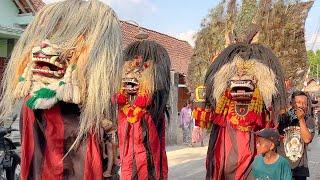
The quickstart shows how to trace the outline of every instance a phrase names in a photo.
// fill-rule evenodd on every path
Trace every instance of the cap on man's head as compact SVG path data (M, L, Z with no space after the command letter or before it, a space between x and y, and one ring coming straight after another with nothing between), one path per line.
M255 134L259 137L261 137L267 139L271 141L277 145L279 144L280 139L280 135L276 129L269 128L265 128L261 130L254 133Z

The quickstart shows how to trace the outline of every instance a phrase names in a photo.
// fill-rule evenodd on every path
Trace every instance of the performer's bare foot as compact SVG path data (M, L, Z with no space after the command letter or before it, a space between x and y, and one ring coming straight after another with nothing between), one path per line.
M104 177L108 178L112 176L110 171L105 171L103 174Z

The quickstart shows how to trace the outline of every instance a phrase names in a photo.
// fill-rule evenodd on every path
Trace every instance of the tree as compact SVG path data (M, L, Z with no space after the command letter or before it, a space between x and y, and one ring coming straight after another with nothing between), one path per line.
M237 35L241 37L238 37L242 39L245 38L241 36L245 35L248 30L249 27L252 23L256 15L257 7L257 0L243 0L242 3L241 10L237 15L235 30Z
M314 52L311 50L310 49L307 53L308 57L308 62L310 66L310 72L309 76L316 78L318 78L320 75L320 49L315 52Z
M224 14L225 2L226 1L221 1L215 8L211 9L208 16L202 21L201 26L201 30L196 34L195 49L195 54L197 57L206 61L210 61L214 54L221 51L224 47L224 34L226 22Z
M268 0L264 0L266 4L260 5L261 13L257 17L257 24L262 28L259 40L259 42L265 45L270 47L275 53L279 59L285 74L286 79L295 79L297 83L293 85L295 86L302 85L304 78L308 68L307 59L307 55L305 43L304 30L305 32L304 26L309 10L312 7L313 1L308 2L304 2L297 0L278 0L272 3ZM302 69L304 73L296 73L301 72Z
M210 10L209 14L202 22L200 31L196 34L195 52L196 58L194 59L212 62L225 46L225 32L232 30L236 33L237 38L241 40L246 34L249 31L248 28L251 23L258 25L261 29L258 42L272 49L279 59L287 79L293 79L297 80L296 82L302 85L304 75L307 71L308 67L307 60L307 55L304 36L304 26L309 10L313 6L313 1L291 0L242 0L240 5L236 4L237 0L222 0L217 6ZM193 74L188 74L188 76L196 76ZM192 69L192 61L189 67ZM193 69L190 73L196 73ZM198 79L198 81L203 81L203 79ZM302 71L304 73L296 73Z
M188 86L193 92L198 86L204 85L203 84L203 83L206 73L207 68L210 66L210 62L206 61L203 60L195 56L194 55L191 59L191 63L189 65L188 72L189 76L187 76ZM193 76L190 76L191 75Z

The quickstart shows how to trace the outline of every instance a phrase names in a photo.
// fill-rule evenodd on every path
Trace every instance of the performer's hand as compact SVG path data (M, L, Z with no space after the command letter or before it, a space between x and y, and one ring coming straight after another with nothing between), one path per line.
M305 113L303 109L298 107L297 109L296 107L296 112L295 112L299 121L304 120L305 114Z

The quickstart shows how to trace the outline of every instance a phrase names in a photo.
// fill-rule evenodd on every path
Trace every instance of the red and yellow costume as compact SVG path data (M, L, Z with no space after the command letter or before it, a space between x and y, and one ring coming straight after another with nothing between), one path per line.
M170 85L170 62L168 54L162 46L153 41L143 40L134 42L127 47L125 51L125 64L123 70L123 81L122 90L114 97L118 106L118 132L121 168L120 178L124 180L131 179L149 179L153 180L164 179L168 179L168 167L165 146L165 118L166 104L168 97Z
M133 177L135 176L139 179L167 179L167 175L168 171L167 166L167 162L165 148L165 124L164 116L162 117L163 127L161 132L161 140L151 115L146 109L150 104L150 98L145 95L138 95L133 105L129 105L128 101L118 102L119 109L118 126L119 146L120 150L121 164L122 169L121 178L125 179L128 177ZM120 93L118 98L122 99L119 96L126 96Z
M207 167L206 179L251 179L251 164L256 154L255 143L255 137L252 132L259 130L266 127L272 127L274 121L278 115L281 108L285 108L285 99L284 80L279 61L270 49L258 44L235 43L224 49L211 65L207 73L205 81L206 89L206 99L208 99L212 109L211 118L212 128L208 150L206 163Z

